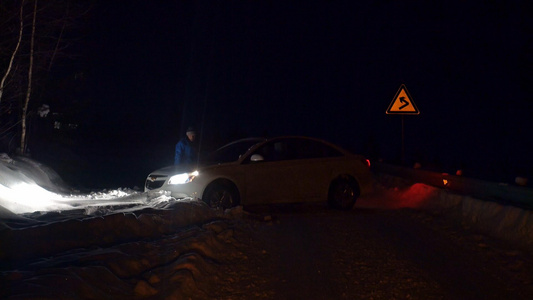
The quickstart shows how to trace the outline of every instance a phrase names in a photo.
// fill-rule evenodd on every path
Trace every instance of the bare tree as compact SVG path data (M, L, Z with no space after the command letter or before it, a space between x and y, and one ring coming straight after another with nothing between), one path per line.
M4 89L5 88L6 80L10 74L12 69L14 60L20 47L20 46L22 39L24 23L23 13L24 9L24 0L21 2L20 9L20 25L18 37L18 40L15 47L11 55L7 69L4 74L0 83L0 103L2 102L2 98Z
M36 0L15 0L0 3L0 46L0 124L0 141L7 132L12 140L15 135L20 136L19 152L23 154L27 151L28 129L28 119L38 104L39 95L42 95L48 74L53 70L53 66L60 58L64 58L64 50L67 45L65 34L70 27L74 24L74 20L87 12L73 0L48 0L41 4ZM2 115L5 111L10 113L9 122L5 122ZM18 21L12 17L14 10L18 11ZM18 111L17 117L18 121L14 122L14 110ZM21 124L18 129L13 124ZM76 9L71 9L72 5Z
M30 100L32 89L32 83L33 67L34 57L35 35L36 21L38 0L35 0L34 3L33 14L32 27L30 47L30 55L29 59L30 59L28 70L28 83L26 96L23 107L22 111L21 124L22 127L20 148L21 154L25 153L26 147L26 128L28 105Z

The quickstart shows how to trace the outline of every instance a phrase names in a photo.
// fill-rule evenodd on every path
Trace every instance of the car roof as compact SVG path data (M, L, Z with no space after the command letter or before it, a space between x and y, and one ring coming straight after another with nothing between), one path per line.
M332 147L338 150L347 155L352 154L351 152L345 149L340 146L327 141L319 138L317 138L305 136L287 135L288 136L280 136L276 137L268 138L266 142L275 140L284 139L301 139L310 140L322 143Z
M251 142L255 141L258 143L260 143L268 140L267 138L255 137L251 137L249 138L245 138L237 140L234 141L226 144L218 148L216 151L238 143L250 141Z
M321 139L312 137L302 136L288 135L286 136L279 136L268 138L247 138L238 140L228 144L218 149L220 149L233 144L246 141L256 141L258 142L251 147L244 154L243 152L243 157L238 161L241 161L246 155L244 155L251 151L255 151L256 149L269 142L286 139L301 139L310 140L325 144L335 149L348 156L353 155L351 152L337 145Z

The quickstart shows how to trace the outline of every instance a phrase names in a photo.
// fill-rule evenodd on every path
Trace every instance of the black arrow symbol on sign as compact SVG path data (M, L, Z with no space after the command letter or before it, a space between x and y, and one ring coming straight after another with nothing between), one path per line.
M406 100L405 101L405 97L400 97L400 102L404 104L398 108L400 109L400 110L408 106L409 106L410 103Z

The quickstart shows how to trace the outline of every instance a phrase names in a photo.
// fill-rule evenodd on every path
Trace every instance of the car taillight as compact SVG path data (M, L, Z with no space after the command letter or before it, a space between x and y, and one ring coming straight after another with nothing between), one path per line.
M366 159L365 162L368 168L370 168L371 164L369 159Z

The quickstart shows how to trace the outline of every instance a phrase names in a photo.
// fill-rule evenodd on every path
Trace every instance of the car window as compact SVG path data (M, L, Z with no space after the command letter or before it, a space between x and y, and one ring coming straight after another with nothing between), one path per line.
M323 143L317 141L305 139L296 139L293 138L289 139L285 139L275 140L265 144L254 152L254 154L260 154L264 159L264 161L281 161L286 160L309 159L315 158L336 157L344 155L340 151Z
M254 154L260 154L264 159L264 161L276 161L285 160L289 158L288 148L287 147L287 143L283 140L270 141L272 142L267 143L255 151Z
M207 156L203 163L209 164L224 163L236 161L244 154L253 146L259 142L259 140L245 140L230 144L219 149Z
M303 139L299 139L294 141L294 159L306 159L317 158L336 157L344 155L336 149L324 143L312 140Z

